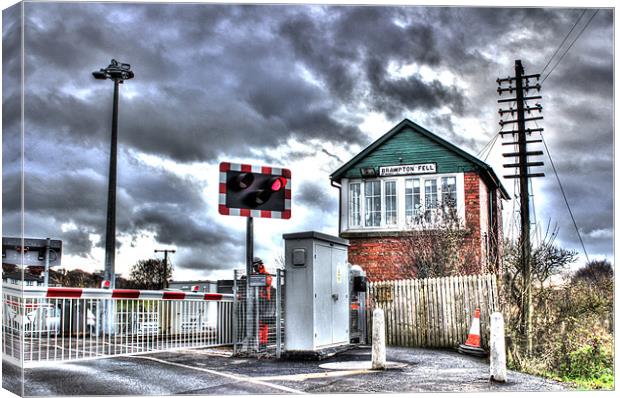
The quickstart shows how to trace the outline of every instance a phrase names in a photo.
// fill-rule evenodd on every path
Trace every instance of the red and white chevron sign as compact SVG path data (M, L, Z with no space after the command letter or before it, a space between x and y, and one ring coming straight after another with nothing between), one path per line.
M233 301L233 294L209 293L198 293L179 291L159 291L124 289L106 289L84 288L56 287L24 287L23 291L19 289L19 296L26 298L57 298L102 299L140 299L163 300L188 300L211 301ZM3 285L3 290L15 290Z
M291 169L266 166L259 166L247 164L241 164L226 162L221 162L219 169L219 204L218 209L220 214L224 215L263 218L289 219L291 216ZM264 180L265 177L283 177L280 181L285 181L284 192L279 192L280 198L280 202L281 207L277 210L271 209L265 209L266 205L255 206L259 209L251 208L241 205L237 207L229 205L228 195L234 195L236 192L230 192L230 188L228 184L229 173L233 174L246 173L252 173L256 175L256 180L258 180L260 175ZM281 185L272 185L278 188L272 188L274 192L280 190ZM247 189L251 191L257 183ZM236 195L240 194L237 190Z

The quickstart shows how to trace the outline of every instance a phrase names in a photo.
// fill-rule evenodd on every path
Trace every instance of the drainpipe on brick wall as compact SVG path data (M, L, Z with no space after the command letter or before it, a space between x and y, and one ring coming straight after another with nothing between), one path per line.
M495 231L495 219L494 221L495 214L493 210L494 208L494 201L496 189L489 189L488 201L489 223L489 229L487 261L489 262L494 269L496 268L495 253L496 252L495 247L496 236Z
M341 220L342 216L341 211L342 213L341 194L341 190L342 186L338 183L333 180L330 179L330 183L332 187L336 187L339 191L338 196L338 205L339 203L338 210L338 236L340 236L341 228Z
M499 221L498 217L501 217L501 211L496 212L498 192L499 191L496 187L489 192L489 207L490 231L489 235L490 259L495 270L499 273L499 248L500 242L499 225Z

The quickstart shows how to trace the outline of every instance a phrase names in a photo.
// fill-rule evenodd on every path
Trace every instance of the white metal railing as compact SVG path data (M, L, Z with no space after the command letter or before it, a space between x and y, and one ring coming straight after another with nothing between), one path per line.
M25 367L32 366L42 362L73 360L178 349L228 345L233 344L233 294L193 293L177 291L157 291L29 287L22 288L3 285L2 350L4 359Z

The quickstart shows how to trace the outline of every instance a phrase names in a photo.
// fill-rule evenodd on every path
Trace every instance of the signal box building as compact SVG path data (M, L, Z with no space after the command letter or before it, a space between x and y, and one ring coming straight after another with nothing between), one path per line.
M461 258L470 258L472 265L465 273L499 272L501 268L502 221L501 217L502 201L510 198L491 167L480 160L409 120L405 119L333 173L330 177L332 184L340 189L339 222L339 236L349 240L349 263L360 265L366 272L370 280L386 280L420 276L414 262L408 262L404 253L416 252L416 240L411 238L423 234L431 237L430 242L435 242L433 233L446 228L447 223L458 224L456 228L464 236L458 251ZM438 247L433 250L444 250Z

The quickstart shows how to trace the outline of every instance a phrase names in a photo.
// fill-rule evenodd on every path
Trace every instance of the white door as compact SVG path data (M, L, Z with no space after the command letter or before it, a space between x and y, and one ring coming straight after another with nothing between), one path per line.
M332 258L331 247L318 244L316 244L314 264L314 296L315 331L314 342L315 347L321 347L333 344L332 328L333 322L332 275Z
M343 249L334 247L331 254L332 270L332 303L333 307L332 314L332 344L348 342L349 338L349 300L348 296L349 292L348 275L349 275L348 268L346 263L347 259L347 252Z

